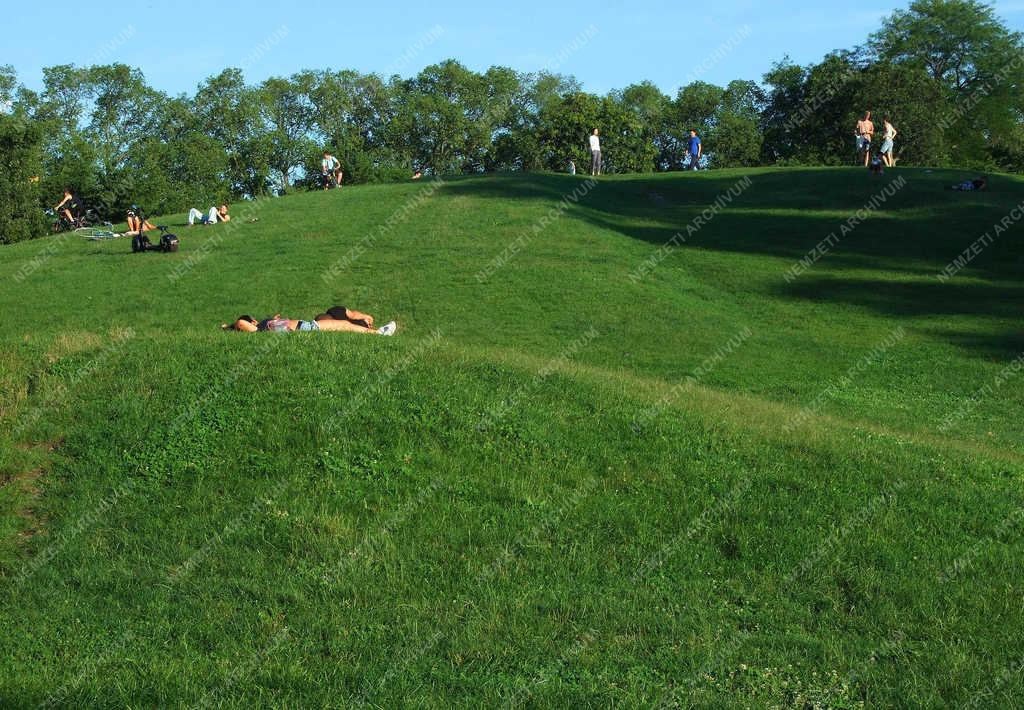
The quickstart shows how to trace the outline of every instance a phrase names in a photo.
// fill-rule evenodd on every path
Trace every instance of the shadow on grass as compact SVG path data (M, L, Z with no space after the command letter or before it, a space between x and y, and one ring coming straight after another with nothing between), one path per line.
M543 200L553 203L586 192L576 203L568 202L571 216L599 228L659 247L669 242L721 196L731 193L736 197L678 247L774 257L797 263L833 232L838 236L846 216L854 214L901 176L907 183L873 211L869 218L840 239L813 268L827 274L852 270L881 271L918 278L914 280L855 278L802 277L790 285L783 280L789 265L780 265L777 295L787 298L855 304L887 316L904 317L937 315L1020 318L1024 301L1024 288L1004 285L1024 278L1024 243L1017 228L1006 232L969 263L970 283L922 281L920 277L933 277L1024 200L1024 184L1002 176L993 177L990 192L973 194L952 193L944 188L964 175L953 171L896 170L879 179L856 169L811 169L642 176L601 180L588 192L584 186L586 178L550 174L508 175L485 180L454 178L445 189L448 194L507 200ZM935 335L986 357L1020 353L1020 332L988 333ZM740 181L749 174L750 185L741 189Z
M732 190L738 196L692 236L688 243L706 249L800 259L831 233L838 232L845 219L835 213L853 214L898 178L906 178L906 185L874 210L872 216L836 245L828 256L828 265L936 273L1024 199L1024 186L1007 178L994 178L992 191L978 194L956 194L943 189L957 174L905 169L877 179L859 170L810 169L786 171L749 171L751 185L741 191L738 183L748 174L739 172L660 175L604 180L570 207L573 216L597 227L660 246L684 230L707 208ZM454 178L445 189L448 194L498 199L547 200L556 203L573 194L583 192L586 178L549 174L514 175L483 180ZM986 279L1024 275L1024 249L1019 241L1005 240L975 259L970 267Z
M1008 362L1020 357L1024 356L1024 328L1017 331L1009 331L1005 333L999 333L973 332L969 333L945 330L927 331L933 337L951 342L964 349L973 351L987 358L1001 362Z
M875 279L812 277L805 276L778 288L780 295L818 302L840 302L871 309L886 316L905 317L940 315L956 315L985 316L1010 319L1019 317L1024 299L1024 286L1000 286L975 283L963 284L920 281L902 281Z

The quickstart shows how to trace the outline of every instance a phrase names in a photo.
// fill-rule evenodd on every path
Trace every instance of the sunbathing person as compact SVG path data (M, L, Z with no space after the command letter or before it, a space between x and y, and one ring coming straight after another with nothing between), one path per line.
M133 209L128 211L127 216L127 222L128 230L125 235L132 236L157 229L157 227L152 224L146 219L140 213Z
M227 204L222 204L218 207L210 207L206 215L195 208L191 208L188 214L188 224L191 228L197 220L204 225L214 225L220 222L226 222L230 221L229 209Z
M956 191L983 191L987 190L988 184L986 176L982 176L973 180L969 180L950 187L949 189Z
M233 324L223 324L222 329L246 332L313 332L320 331L364 333L391 336L397 329L397 325L393 320L380 328L374 328L374 320L372 316L350 309L338 306L319 315L312 321L287 319L278 314L270 318L259 321L248 315L240 316Z

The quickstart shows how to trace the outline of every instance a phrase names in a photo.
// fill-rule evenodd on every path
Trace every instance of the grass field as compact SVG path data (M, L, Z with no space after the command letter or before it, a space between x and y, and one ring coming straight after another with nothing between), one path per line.
M1024 229L1010 216L1024 200L1024 180L996 176L988 194L955 194L941 189L964 175L907 169L873 179L860 169L732 171L600 179L522 174L305 194L234 207L230 225L179 229L179 253L132 255L126 240L98 243L57 236L0 251L0 705L7 707L585 707L1012 707L1024 694L1024 491ZM401 324L396 338L330 334L244 335L218 329L240 313L308 317L337 303ZM984 249L948 280L936 276L980 237Z

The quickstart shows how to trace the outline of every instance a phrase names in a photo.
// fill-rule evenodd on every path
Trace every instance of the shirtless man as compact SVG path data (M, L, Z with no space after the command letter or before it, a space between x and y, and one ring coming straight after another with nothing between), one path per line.
M871 147L874 131L874 123L870 120L872 112L866 111L863 119L857 122L855 133L858 151L864 155L864 166L868 167L870 159Z

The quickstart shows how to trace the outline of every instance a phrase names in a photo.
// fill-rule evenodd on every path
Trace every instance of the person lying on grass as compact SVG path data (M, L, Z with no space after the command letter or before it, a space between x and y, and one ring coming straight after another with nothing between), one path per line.
M988 189L987 177L983 176L973 180L969 180L949 187L949 189L956 191L983 191Z
M231 218L228 212L228 208L227 204L223 204L218 207L213 207L209 208L208 214L204 214L195 208L191 208L188 214L188 225L193 226L196 220L205 225L212 225L221 222L228 222Z
M269 318L259 321L248 315L242 315L233 324L223 324L221 329L245 332L309 332L322 331L362 333L392 336L397 329L397 325L393 320L380 328L374 328L374 318L367 314L340 306L336 306L319 315L312 321L286 319L279 314Z

